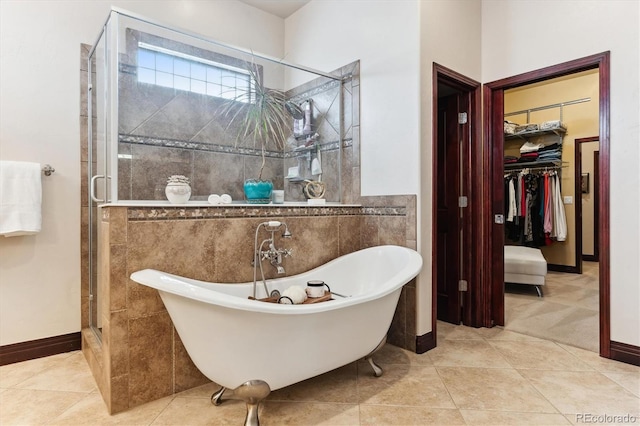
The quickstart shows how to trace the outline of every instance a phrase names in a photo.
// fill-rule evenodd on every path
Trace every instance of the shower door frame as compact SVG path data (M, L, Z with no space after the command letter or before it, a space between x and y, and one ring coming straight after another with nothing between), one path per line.
M89 326L98 340L102 341L101 325L100 317L102 310L109 307L100 305L102 302L100 284L101 279L97 261L101 257L99 239L98 224L100 220L99 205L111 202L117 183L117 161L118 113L118 74L111 72L118 63L118 13L112 10L102 29L87 56L88 83L87 92L87 110L88 114L87 127L88 132L87 147L87 162L88 245L89 262L88 266L89 304ZM96 132L96 140L94 145L93 130L94 117L93 106L93 98L96 97L96 113L95 117L97 130L103 129L103 140L100 144L101 135ZM103 61L95 64L96 82L93 81L94 64L92 62L98 50L104 50ZM102 73L102 90L98 85L100 68ZM101 106L105 114L99 113Z

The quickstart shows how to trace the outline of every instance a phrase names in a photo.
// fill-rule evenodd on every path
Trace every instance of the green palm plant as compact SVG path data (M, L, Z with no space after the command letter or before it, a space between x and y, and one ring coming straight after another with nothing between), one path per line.
M244 89L236 89L236 93L241 92L232 99L227 100L221 107L220 113L227 121L227 129L236 126L240 128L236 136L236 148L241 141L252 141L254 148L259 146L262 160L257 180L262 180L262 174L265 166L266 154L267 149L272 146L278 150L283 150L287 139L291 134L291 118L302 119L303 113L299 106L286 98L284 92L266 87L259 71L259 66L252 62L247 69L249 73L249 82Z

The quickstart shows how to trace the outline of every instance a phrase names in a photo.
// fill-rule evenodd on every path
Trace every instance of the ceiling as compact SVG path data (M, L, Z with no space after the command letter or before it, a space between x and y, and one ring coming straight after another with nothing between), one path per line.
M286 18L312 0L239 0L242 2L249 5L282 18Z

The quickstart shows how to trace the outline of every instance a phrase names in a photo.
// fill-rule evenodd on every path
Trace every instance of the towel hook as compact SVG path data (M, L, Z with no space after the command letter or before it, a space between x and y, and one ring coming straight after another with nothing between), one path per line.
M45 164L42 170L43 171L45 176L49 176L56 171L55 170L50 164Z

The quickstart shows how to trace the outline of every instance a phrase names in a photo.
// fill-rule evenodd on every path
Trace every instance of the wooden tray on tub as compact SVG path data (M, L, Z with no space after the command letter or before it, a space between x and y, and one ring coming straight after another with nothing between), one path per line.
M323 296L315 298L308 297L302 304L312 304L332 300L332 293L326 290ZM251 296L247 297L251 300L256 300L264 302L273 303L278 303L279 298L275 297L271 297L263 298L258 299Z

